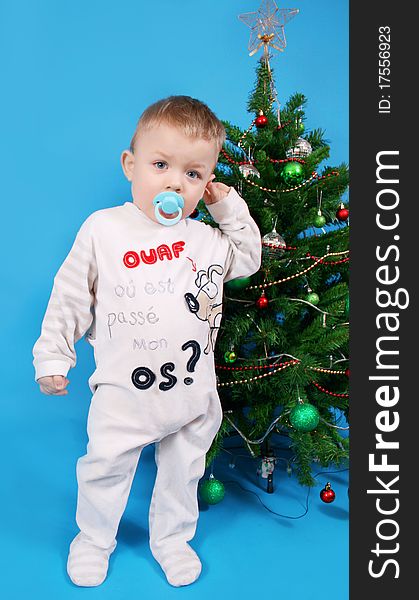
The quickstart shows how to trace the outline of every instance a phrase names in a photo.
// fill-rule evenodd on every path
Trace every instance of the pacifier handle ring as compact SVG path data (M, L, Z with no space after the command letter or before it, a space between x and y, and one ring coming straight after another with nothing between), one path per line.
M182 216L182 210L179 206L178 208L178 212L175 218L170 218L170 219L165 217L160 213L159 209L160 203L157 203L155 207L155 215L159 223L166 226L171 226L177 224L180 220Z

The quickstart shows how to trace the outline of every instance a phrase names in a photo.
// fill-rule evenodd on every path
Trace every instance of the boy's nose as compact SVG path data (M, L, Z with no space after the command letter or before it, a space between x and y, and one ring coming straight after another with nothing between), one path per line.
M174 191L178 193L181 193L182 187L182 183L181 174L176 172L173 170L172 172L167 174L166 183L167 184L165 189L168 190Z
M166 187L166 190L169 190L174 191L178 193L182 192L181 191L182 186L181 186L180 182L171 181L173 182L169 183Z

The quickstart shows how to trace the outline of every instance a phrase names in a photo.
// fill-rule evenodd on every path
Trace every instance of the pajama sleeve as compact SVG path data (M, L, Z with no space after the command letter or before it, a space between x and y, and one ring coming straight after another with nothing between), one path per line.
M76 363L75 343L80 339L91 325L94 318L94 302L97 274L93 242L91 234L91 215L85 221L78 232L72 248L55 276L53 287L41 327L41 334L33 348L35 375L35 381L44 376L57 375L66 376L70 368L74 367Z
M257 225L251 216L247 204L232 186L226 197L215 203L207 206L208 211L219 225L219 229L214 230L220 237L220 243L226 244L227 255L224 282L240 277L250 276L259 270L261 263L261 236Z

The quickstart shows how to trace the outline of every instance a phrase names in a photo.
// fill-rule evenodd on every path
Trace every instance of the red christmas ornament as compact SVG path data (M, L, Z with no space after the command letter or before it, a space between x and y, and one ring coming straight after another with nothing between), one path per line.
M340 221L344 222L345 221L349 218L349 209L345 208L344 204L342 202L339 208L336 213L336 218Z
M265 309L268 305L269 302L267 297L265 296L265 292L263 291L261 296L260 297L256 302L257 307L261 310Z
M325 487L320 493L320 497L322 501L326 503L330 503L334 501L335 499L335 492L332 490L330 482L327 482Z
M257 118L256 117L255 124L257 128L261 128L265 127L268 122L268 120L266 116L264 115L262 110L261 110L259 115Z
M348 367L345 371L345 375L349 378L350 374L350 370Z

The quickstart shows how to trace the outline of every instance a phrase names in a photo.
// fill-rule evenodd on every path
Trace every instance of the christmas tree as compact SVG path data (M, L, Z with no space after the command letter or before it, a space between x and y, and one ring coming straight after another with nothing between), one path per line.
M265 0L258 12L239 16L253 30L249 47L251 55L261 49L263 53L257 65L255 86L249 97L247 108L252 118L246 131L225 120L227 138L215 172L218 180L235 187L244 198L261 231L263 252L261 270L251 277L227 282L224 289L224 314L218 337L215 358L219 392L224 412L223 423L207 455L207 467L220 452L227 437L240 435L251 456L264 459L269 472L270 442L273 435L282 435L292 456L290 463L302 485L314 485L312 466L314 461L323 467L341 465L348 459L348 437L346 433L348 413L349 346L348 333L349 317L348 272L349 211L342 200L348 189L348 168L346 164L318 167L328 159L329 151L322 129L304 130L308 100L300 93L294 93L282 107L278 100L270 58L270 49L283 50L285 46L284 24L299 10L278 8L269 0ZM207 213L203 218L216 227Z

